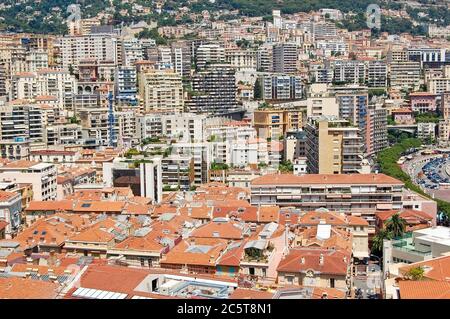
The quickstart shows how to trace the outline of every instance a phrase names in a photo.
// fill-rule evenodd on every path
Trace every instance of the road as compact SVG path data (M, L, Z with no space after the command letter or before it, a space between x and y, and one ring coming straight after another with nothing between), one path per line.
M353 279L353 293L357 289L361 289L363 299L369 299L369 295L373 295L380 291L382 287L382 283L381 278L382 273L380 267L375 264L369 264L371 265L361 267L362 265L356 266L357 270Z

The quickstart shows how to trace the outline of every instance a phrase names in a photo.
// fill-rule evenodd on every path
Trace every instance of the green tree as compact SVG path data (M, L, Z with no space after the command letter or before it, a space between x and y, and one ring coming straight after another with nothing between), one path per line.
M424 275L424 270L423 268L419 266L420 267L415 267L410 269L405 275L406 278L416 281L423 279Z
M259 78L255 81L254 88L254 98L255 100L259 100L262 99L262 87L260 79Z
M372 241L372 253L376 255L381 256L383 251L383 241L386 239L392 239L392 235L389 231L385 229L380 229L373 238Z
M406 222L398 213L393 215L385 222L385 224L387 231L391 233L393 237L402 237L406 229Z

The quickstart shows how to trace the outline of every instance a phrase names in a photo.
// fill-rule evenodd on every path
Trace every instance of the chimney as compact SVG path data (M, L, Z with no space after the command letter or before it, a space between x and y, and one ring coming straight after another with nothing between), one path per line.
M347 263L347 256L344 256L343 259L344 263Z
M324 257L322 253L321 252L319 259L319 265L323 265L324 263Z
M305 264L305 259L303 256L301 259L301 264Z

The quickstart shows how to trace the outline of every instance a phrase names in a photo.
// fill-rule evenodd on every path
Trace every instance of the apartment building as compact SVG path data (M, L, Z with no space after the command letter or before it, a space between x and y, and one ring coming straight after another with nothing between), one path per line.
M237 48L225 48L225 62L236 68L238 70L257 70L257 51L250 49L245 50Z
M235 77L235 69L227 65L212 64L208 66L203 70L195 74L192 79L192 91L190 95L190 99L186 101L186 105L189 111L196 113L205 113L218 115L238 110L239 108L237 100L237 89Z
M436 136L436 123L417 123L417 137L424 140L434 140Z
M172 60L174 71L180 75L184 78L189 78L191 75L191 50L188 43L182 42L177 41L177 42L172 43L171 48Z
M360 170L363 157L362 144L362 139L358 128L351 125L348 121L324 117L312 119L305 125L305 130L307 138L306 147L306 152L308 172L314 174L343 174L356 173Z
M297 69L298 49L296 43L281 43L273 45L273 72L280 73L296 73Z
M253 125L259 138L265 139L269 138L275 140L282 136L284 136L287 131L296 131L303 127L303 111L298 109L291 110L289 109L259 109L254 111L253 116Z
M335 96L331 96L324 94L320 94L313 96L309 96L307 99L307 117L328 116L339 116L339 105L337 100Z
M262 98L265 100L292 100L301 99L304 95L304 88L301 77L297 76L290 75L274 74L264 74L259 76L259 79L262 91Z
M20 192L16 192L6 191L0 190L0 223L6 222L5 232L4 234L6 238L10 238L16 234L18 230L21 223L22 201L22 197Z
M384 88L387 86L388 72L388 68L386 62L377 60L378 61L369 61L367 67L367 83L368 87L375 87Z
M183 111L183 89L181 76L171 70L156 70L143 73L141 73L139 77L139 92L144 105L145 112L158 111L179 112Z
M123 66L129 67L130 66L134 66L137 61L140 61L144 59L144 48L140 40L135 38L128 38L130 39L126 39L122 40L122 56Z
M161 157L144 158L143 156L137 156L130 159L119 157L115 158L112 162L103 162L103 181L106 187L129 187L132 189L134 196L140 196L150 198L154 203L158 203L162 201L162 178Z
M365 146L366 144L365 152L369 155L376 154L384 149L388 146L387 118L387 110L379 105L369 105L367 113L366 123L366 127L364 131L365 135Z
M61 60L63 68L68 70L71 65L76 70L81 60L89 59L93 59L99 62L104 61L112 61L116 66L121 60L119 50L121 45L117 36L110 33L98 33L93 34L70 36L66 36L59 38L61 54Z
M201 44L197 49L195 53L195 57L196 65L197 69L204 69L207 65L225 63L225 48L218 44Z
M409 88L416 89L419 87L421 79L421 66L420 62L410 61L392 61L389 66L390 70L389 74L390 84L391 87L400 88Z
M431 112L435 112L437 108L437 95L435 94L430 93L426 92L413 92L409 94L410 99L411 109L415 112L424 113Z
M169 189L172 190L188 191L191 185L194 181L194 161L191 156L175 155L170 155L167 157L163 157L161 161L162 179L163 186L163 190Z
M270 174L251 180L251 205L267 205L294 206L306 211L313 211L322 207L332 211L350 213L373 214L378 209L402 209L402 202L403 182L383 174L306 174L297 176L290 174Z
M427 84L427 88L430 93L435 94L441 94L450 91L450 77L445 77L447 78L432 78L428 80Z
M133 65L132 67L121 66L116 69L115 84L115 94L116 100L119 104L136 106L138 105L137 92L137 74L136 69Z
M364 84L366 77L366 67L363 61L355 61L351 60L349 61L335 61L332 65L334 68L334 82L342 83L355 84Z
M45 126L50 124L45 112L41 106L36 104L28 104L24 102L24 103L11 104L0 106L0 120L2 124L0 130L0 141L14 141L18 142L23 141L39 141L43 142L45 139Z
M208 143L175 143L171 145L173 149L172 154L175 154L192 157L194 162L194 179L193 181L194 185L198 185L202 184L207 183L208 179L208 170L212 161L210 154L209 145Z
M0 180L7 180L19 183L28 183L32 184L33 192L33 200L42 201L55 200L57 196L57 171L55 165L47 163L42 163L24 160L16 161L0 167Z
M386 266L393 263L405 263L409 264L428 260L441 257L448 254L450 251L450 232L448 228L449 227L438 226L416 230L406 234L401 238L395 239L390 241L384 240L383 258Z
M68 72L64 71L48 69L42 69L36 72L19 73L12 76L11 85L11 91L10 96L12 100L17 99L33 99L39 96L52 96L57 98L58 104L61 109L64 105L64 98L67 92L76 92L76 82L75 77Z

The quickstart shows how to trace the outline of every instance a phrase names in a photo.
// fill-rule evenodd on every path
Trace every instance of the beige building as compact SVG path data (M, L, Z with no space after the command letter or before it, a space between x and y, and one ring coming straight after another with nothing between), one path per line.
M311 120L305 127L307 137L306 148L306 153L308 169L308 173L319 174L334 174L357 173L360 171L363 157L362 146L362 141L359 132L359 128L351 126L349 122L344 120L337 120L323 117Z
M289 252L280 262L277 268L278 280L278 284L291 285L296 285L327 288L336 288L345 291L350 288L351 263L351 252L339 249L307 248L303 247L301 248L292 248Z
M158 111L183 112L183 92L182 79L180 75L170 70L155 70L143 73L139 76L139 93L144 104L144 108L145 112Z
M389 64L390 70L390 86L398 88L411 88L415 89L419 87L421 80L421 75L422 75L420 62L410 61L394 61Z
M265 109L261 110L255 110L254 112L253 125L257 132L259 138L266 138L277 139L282 136L288 131L297 131L303 127L303 114L301 110L294 110L272 109Z

